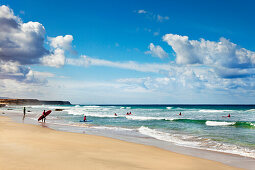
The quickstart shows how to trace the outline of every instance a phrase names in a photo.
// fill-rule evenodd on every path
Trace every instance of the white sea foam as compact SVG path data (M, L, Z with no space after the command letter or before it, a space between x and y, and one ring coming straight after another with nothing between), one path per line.
M234 122L225 122L211 121L206 121L205 125L206 124L208 126L226 126L233 125L236 123Z
M91 113L87 113L84 115L88 116L97 117L110 117L108 118L115 117L120 117L118 116L106 114L101 114Z
M175 120L172 118L158 117L152 117L138 116L132 116L130 115L125 117L128 119L135 120L142 120L140 121L147 120Z
M192 147L198 146L199 143L191 141L185 141L185 139L187 139L191 138L190 136L182 135L172 134L163 132L153 129L151 129L147 127L141 126L138 130L141 134L149 136L157 139L160 140L168 142L172 142L179 145L186 146L194 146Z
M83 106L83 108L99 108L101 106Z
M173 108L171 107L166 107L166 109L170 110L171 109Z
M83 106L82 108L86 110L100 110L102 108L99 106Z
M210 113L214 113L221 112L219 113L231 111L232 110L213 110L201 109L203 110L199 110L199 112L208 113L206 112Z
M66 110L68 114L77 115L83 115L95 117L118 117L120 116L116 116L113 114L108 114L94 113L89 113L85 111L81 110L77 110L71 109L73 110Z
M157 130L142 126L138 130L140 133L154 138L160 140L168 142L171 142L177 145L183 146L187 146L189 147L202 149L227 153L235 154L248 157L255 158L255 151L247 148L230 144L221 143L219 142L213 141L209 139L205 139L201 140L201 138L195 138L195 140L194 141L194 137L186 135L179 135L162 132Z
M131 129L119 127L114 127L100 126L92 126L89 128L98 129L108 130L123 131L134 131L134 129Z

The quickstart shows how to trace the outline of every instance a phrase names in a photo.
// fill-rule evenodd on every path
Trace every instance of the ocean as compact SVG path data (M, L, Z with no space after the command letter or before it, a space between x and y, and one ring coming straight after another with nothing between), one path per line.
M142 138L148 140L152 139L162 141L181 146L221 152L235 154L247 157L255 158L255 105L82 105L60 106L41 105L39 106L26 106L27 113L26 116L36 122L43 110L53 110L46 120L47 124L59 125L59 130L68 129L75 132L84 133L90 132L103 135L108 133L112 136L132 137L137 139ZM16 112L22 115L23 111L23 106L11 106L4 109ZM90 122L81 122L85 114ZM61 111L55 111L55 109L64 109ZM131 112L131 115L126 115L127 112ZM226 117L229 113L231 117ZM118 114L115 117L114 113Z

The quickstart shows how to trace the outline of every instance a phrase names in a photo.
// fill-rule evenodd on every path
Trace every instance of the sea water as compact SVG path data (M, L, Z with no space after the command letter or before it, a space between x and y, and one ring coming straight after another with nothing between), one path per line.
M41 115L43 110L52 110L52 112L47 118L47 123L62 125L66 128L78 127L76 131L89 130L99 131L103 129L103 133L121 134L123 136L144 137L153 138L162 141L172 143L176 145L235 154L248 157L255 158L255 105L83 105L57 106L41 105L39 106L26 106L27 114L31 119L36 120ZM22 113L22 106L4 108L7 109L12 109L17 112ZM93 121L88 123L81 122L85 114L88 120ZM63 111L55 111L55 109L63 109ZM131 115L126 115L127 112L131 112ZM225 117L230 113L231 117ZM114 113L118 114L115 117Z

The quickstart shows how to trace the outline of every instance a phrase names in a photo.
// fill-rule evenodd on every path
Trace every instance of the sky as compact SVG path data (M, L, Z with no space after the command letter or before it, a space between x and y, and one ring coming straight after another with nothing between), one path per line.
M58 0L0 0L0 97L19 98L35 98L43 100L66 100L76 104L254 104L255 94L255 13L254 8L255 2L251 0L223 0L219 1L189 0L154 0L124 1L110 0L106 1L98 0L88 1L74 0L70 1Z

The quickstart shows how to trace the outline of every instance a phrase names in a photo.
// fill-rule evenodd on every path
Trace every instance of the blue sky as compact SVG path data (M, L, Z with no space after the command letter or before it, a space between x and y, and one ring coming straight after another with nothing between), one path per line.
M139 103L143 104L158 103L203 103L253 103L254 97L255 49L254 42L255 34L254 1L176 1L81 1L75 0L71 1L25 0L13 1L0 0L0 22L5 23L0 25L0 43L0 65L1 97L36 98L54 100L69 100L73 103L89 104L94 103L102 104Z

